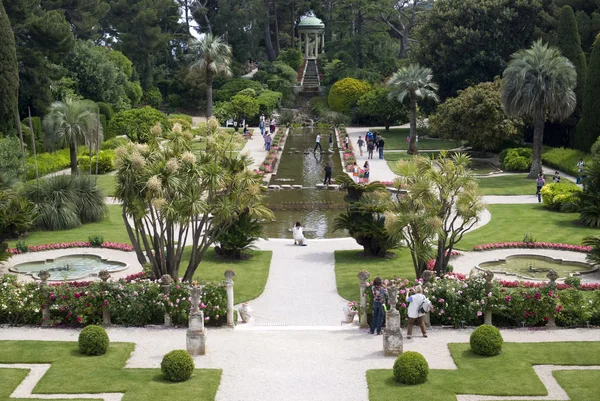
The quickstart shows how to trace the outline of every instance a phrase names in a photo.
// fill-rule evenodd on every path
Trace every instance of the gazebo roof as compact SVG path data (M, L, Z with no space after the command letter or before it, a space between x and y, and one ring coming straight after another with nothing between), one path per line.
M314 17L310 16L305 18L298 24L298 28L302 29L303 28L308 28L306 29L315 28L324 28L325 26L321 19Z

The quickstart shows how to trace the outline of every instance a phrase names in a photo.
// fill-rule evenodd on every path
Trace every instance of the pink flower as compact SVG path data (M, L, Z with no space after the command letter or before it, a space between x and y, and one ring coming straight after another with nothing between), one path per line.
M483 314L481 311L478 311L477 314L478 318L479 317Z

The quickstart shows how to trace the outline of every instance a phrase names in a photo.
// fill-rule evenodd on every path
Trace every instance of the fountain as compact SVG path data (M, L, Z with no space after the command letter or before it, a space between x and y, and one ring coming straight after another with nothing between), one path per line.
M579 275L594 272L598 268L584 262L569 261L538 255L519 254L508 256L506 258L481 263L476 267L478 270L489 271L500 274L513 275L521 279L534 279L541 280L545 279L549 271L553 270L558 273L558 277L563 278L573 275Z
M100 256L87 254L75 254L45 260L20 263L9 268L9 271L16 273L29 275L36 279L40 279L39 272L43 270L52 273L51 281L67 281L78 280L92 276L97 276L100 271L105 270L112 273L128 269L128 264L101 258Z

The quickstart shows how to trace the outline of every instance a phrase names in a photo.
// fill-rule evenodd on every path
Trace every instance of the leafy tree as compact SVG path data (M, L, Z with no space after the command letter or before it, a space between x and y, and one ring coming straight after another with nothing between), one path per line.
M358 107L358 111L360 115L368 118L371 124L381 124L385 126L385 131L389 131L391 125L399 121L405 121L408 117L408 113L406 107L401 103L395 99L389 97L390 90L386 88L382 87L368 92L359 98L357 103Z
M408 99L409 103L410 117L410 141L408 151L409 155L418 153L416 138L417 133L416 129L417 111L417 101L421 100L430 99L437 102L439 99L436 93L438 86L432 82L433 75L431 69L423 67L417 64L412 64L407 67L400 68L385 84L391 89L389 94L390 98L395 98L401 103Z
M67 99L62 102L56 102L51 105L48 113L43 120L43 125L47 140L50 144L57 145L68 145L70 151L71 169L71 173L75 175L78 171L77 162L77 145L88 144L92 141L91 135L99 124L96 113L97 109L96 105L92 101L86 100L77 100Z
M592 49L586 80L583 100L582 117L578 129L578 135L581 139L580 144L582 150L588 151L592 145L600 135L600 113L597 111L600 110L600 35L599 35Z
M15 42L9 19L0 0L0 102L0 132L6 134L15 133L15 124L19 121L17 107L18 109L18 95L19 81Z
M575 68L569 60L561 55L557 49L544 44L539 40L534 43L530 49L521 50L511 56L511 60L503 74L502 96L505 109L508 115L517 118L528 118L534 122L534 134L532 156L532 163L528 178L535 178L542 171L541 154L545 119L562 121L572 113L576 106L576 99L574 90L577 81Z
M328 103L331 110L343 113L350 113L355 106L361 96L368 92L371 88L369 84L353 78L345 78L336 82L330 89L328 97Z
M215 37L211 34L206 34L202 39L193 41L190 45L190 57L194 60L189 68L193 70L196 69L201 71L205 78L206 82L206 89L207 107L206 116L211 118L213 111L212 87L214 78L219 75L228 76L232 75L230 66L231 60L231 47L224 42L221 38Z
M100 22L106 15L111 7L106 0L41 0L41 6L48 10L58 10L64 13L67 20L71 25L75 36L79 39L85 40L89 39L96 40L99 36L99 31L101 27Z
M481 83L458 92L457 97L449 98L443 103L438 106L435 114L431 116L429 121L431 131L441 137L451 139L466 139L473 148L484 152L497 149L508 139L516 137L519 133L520 122L506 116L500 94L501 80L497 79L493 82Z
M277 60L285 63L295 70L298 70L302 65L304 60L303 57L303 53L299 50L294 48L290 48L280 52Z
M234 112L237 119L242 119L246 118L250 119L254 117L258 114L259 110L259 104L257 100L253 97L242 94L234 95L231 101L232 109Z
M538 14L542 9L540 0L516 0L436 0L428 13L424 23L419 27L416 37L420 44L416 52L416 59L420 64L431 66L436 79L440 86L440 95L444 97L456 95L456 91L477 83L491 81L503 70L510 55L518 50L529 46L534 37L535 23Z
M413 31L424 19L429 8L430 1L426 0L389 0L383 2L383 6L380 12L380 17L390 28L400 40L400 47L399 58L407 58Z
M10 187L20 180L24 175L24 162L22 156L19 140L15 137L8 137L0 138L0 189L4 186Z
M406 195L397 196L397 202L391 202L386 226L391 234L407 241L412 256L416 274L419 278L426 267L426 260L431 256L430 243L437 242L435 271L440 276L446 273L451 252L460 241L463 235L479 221L479 214L485 209L478 193L478 182L469 169L470 157L465 154L456 154L450 158L444 150L436 160L418 156L409 161L399 161L400 176L395 182L395 187L409 190Z
M580 215L579 219L586 225L591 227L600 228L600 154L596 153L593 157L592 161L585 166L585 175L583 192L577 194L578 199L576 205Z
M116 114L109 123L107 134L107 138L112 138L119 135L126 135L131 141L141 143L146 143L150 136L150 132L153 126L160 124L163 129L167 129L169 125L167 117L161 112L148 106L142 108L122 111Z
M123 219L132 244L141 263L150 262L155 278L169 273L172 277L178 277L181 263L187 264L184 280L191 281L206 252L216 239L236 221L243 212L254 218L269 218L273 215L262 203L262 192L259 179L247 169L250 160L236 152L230 152L232 140L237 134L224 134L228 139L224 141L215 141L219 136L218 122L213 118L208 121L207 128L210 132L210 152L203 153L198 160L192 151L191 135L175 128L163 135L159 126L155 127L147 147L140 147L133 144L125 146L117 156L117 196L123 203ZM181 260L186 244L192 243L188 261Z
M333 230L346 230L363 248L364 256L372 256L385 257L388 250L395 248L399 245L398 239L390 235L385 226L385 212L390 195L383 185L377 182L364 185L355 183L348 175L344 174L337 177L336 181L341 183L341 188L347 189L346 204L346 210L334 219Z

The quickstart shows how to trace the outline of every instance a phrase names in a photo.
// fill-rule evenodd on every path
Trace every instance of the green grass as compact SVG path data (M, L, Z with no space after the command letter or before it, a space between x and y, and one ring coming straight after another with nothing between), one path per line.
M397 162L400 161L412 160L416 155L410 155L405 152L398 152L390 153L392 152L384 153L384 157L387 163L390 168L395 174L399 174L399 171L397 167ZM419 156L430 158L433 157L435 158L440 154L437 152L419 152Z
M396 383L391 369L367 370L367 378L369 393L369 399L378 401L415 400L456 401L456 394L471 394L505 396L541 396L547 394L545 387L534 372L532 365L544 364L565 365L597 365L600 352L600 342L567 342L563 343L505 343L501 355L487 358L472 354L469 344L449 344L449 350L459 370L430 370L427 383L412 386ZM597 398L597 383L600 378L600 371L567 371L554 373L573 401L585 401Z
M384 137L386 149L393 149L406 150L408 147L406 142L406 138L411 131L407 128L395 128L397 129L392 129L388 132L382 129L377 131ZM418 150L429 150L450 149L462 146L462 141L445 140L432 138L422 138L419 135Z
M106 196L113 197L116 191L116 175L99 175L97 178L97 186L102 189Z
M513 175L505 175L493 177L487 177L479 178L479 182L480 194L485 195L534 195L536 191L536 185L535 180L527 179L527 174L517 174Z
M384 278L400 278L415 279L415 274L413 265L408 249L405 248L391 252L397 256L393 258L382 258L366 257L362 256L362 252L358 250L351 250L335 251L334 255L335 259L335 266L336 284L339 295L348 300L358 300L359 296L359 280L357 277L358 272L364 269L370 272L370 280L372 280L377 276Z
M513 241L522 241L525 233L531 233L536 241L573 244L580 244L584 237L592 235L598 235L598 230L581 225L577 220L579 213L568 213L552 212L537 204L516 204L514 205L487 205L492 217L491 221L486 225L470 233L467 233L457 245L457 249L471 250L473 246L487 243Z
M217 256L212 247L206 254L205 258L199 266L195 273L194 279L199 280L220 282L224 279L223 272L228 269L233 269L236 273L234 280L234 301L236 304L254 299L261 295L265 287L269 272L272 255L272 251L251 251L252 258L241 260L224 259ZM186 247L182 258L184 261L189 259L190 247ZM186 264L182 263L180 270L181 277L185 272Z
M126 362L134 348L133 343L112 343L106 355L89 357L78 353L77 342L25 341L0 341L0 363L51 363L52 366L35 388L34 393L42 394L63 393L86 393L125 392L124 401L145 401L149 400L164 401L193 399L206 401L214 400L220 381L221 369L196 369L190 380L182 383L173 383L165 381L159 369L128 369L124 368ZM0 369L0 400L15 400L8 397L28 372L24 369Z

